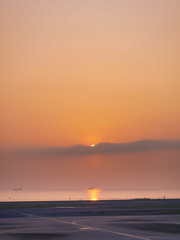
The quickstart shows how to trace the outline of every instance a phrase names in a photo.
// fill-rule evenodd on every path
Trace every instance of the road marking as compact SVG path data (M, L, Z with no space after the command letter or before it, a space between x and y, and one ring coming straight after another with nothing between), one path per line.
M38 218L45 219L45 220L49 220L57 222L66 223L66 224L75 225L87 230L87 228L93 230L101 231L110 233L123 236L130 237L135 239L148 240L152 240L149 238L143 237L130 234L119 232L114 231L92 226L79 224L74 221L75 222L70 222L54 218L44 217L42 217L31 214L31 216ZM25 215L29 217L29 214L28 214L21 212L13 210L8 210L10 211L19 213Z
M39 218L43 219L50 220L58 222L60 222L72 225L80 226L82 228L86 229L88 228L92 230L105 231L103 232L113 233L113 234L125 236L130 237L137 239L146 240L152 240L149 238L147 238L134 235L123 233L114 231L101 228L97 227L93 227L93 226L86 225L75 223L70 222L58 219L51 218L41 217Z

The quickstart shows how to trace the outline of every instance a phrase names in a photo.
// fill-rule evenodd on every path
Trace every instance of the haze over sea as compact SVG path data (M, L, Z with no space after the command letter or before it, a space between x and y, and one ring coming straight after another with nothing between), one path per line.
M34 191L20 190L4 190L0 192L0 200L1 202L6 201L59 201L80 200L88 200L88 190L86 189L84 190L76 190L68 191L70 190L56 191ZM177 190L100 190L99 199L100 200L119 200L139 198L145 198L160 199L164 198L168 199L175 198L180 198L180 190L176 189Z

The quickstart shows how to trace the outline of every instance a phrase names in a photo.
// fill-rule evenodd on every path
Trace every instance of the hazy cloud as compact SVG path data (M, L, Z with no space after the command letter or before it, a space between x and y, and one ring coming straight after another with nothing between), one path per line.
M92 147L90 146L81 145L77 145L69 147L53 147L26 149L21 149L17 150L12 153L13 154L17 156L28 157L55 157L57 158L63 156L69 156L90 155L100 154L127 153L136 152L151 151L155 150L172 149L179 149L180 151L180 140L141 140L141 141L125 143L114 143L108 142L100 143Z

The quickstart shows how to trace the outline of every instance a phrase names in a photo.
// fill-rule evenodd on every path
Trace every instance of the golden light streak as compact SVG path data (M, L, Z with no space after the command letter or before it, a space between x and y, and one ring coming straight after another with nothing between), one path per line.
M95 201L99 200L99 195L100 189L92 189L94 188L88 190L89 198L91 201Z

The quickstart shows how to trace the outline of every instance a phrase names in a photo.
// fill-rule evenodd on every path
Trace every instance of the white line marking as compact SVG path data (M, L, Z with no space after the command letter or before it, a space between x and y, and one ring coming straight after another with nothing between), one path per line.
M37 217L42 219L49 220L57 222L65 223L67 224L79 226L82 228L86 229L88 228L92 230L102 231L105 232L112 233L118 235L129 237L137 239L146 240L151 240L150 238L142 237L138 236L125 233L119 232L114 231L101 228L97 227L90 226L86 225L79 224L74 222L70 222L58 219L46 217L42 217L34 215L31 216L33 216L37 218ZM29 214L28 214L21 212L13 210L8 210L11 211L15 212L28 216L29 218Z

